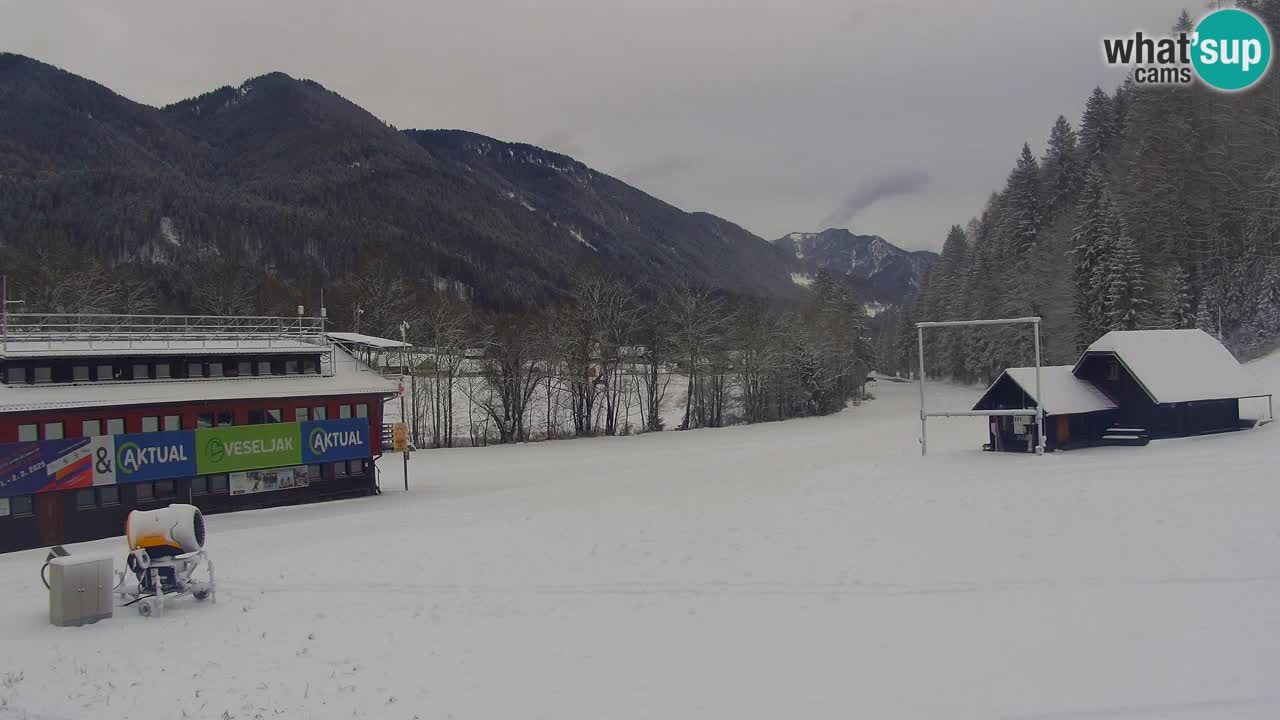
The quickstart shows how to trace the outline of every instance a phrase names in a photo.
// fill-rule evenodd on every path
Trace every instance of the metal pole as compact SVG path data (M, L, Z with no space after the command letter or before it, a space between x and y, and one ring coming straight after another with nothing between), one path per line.
M405 339L407 335L407 329L408 325L407 321L402 321L400 328L402 339L401 353L402 359L402 374L400 384L400 400L401 422L405 424L406 436L408 429L406 418L403 376L407 367L406 364ZM407 466L409 455L406 439L406 446L403 455L404 487L405 491L408 492L408 470Z
M919 374L921 431L920 441L922 456L927 455L927 424L925 386L925 363L924 358L923 327L918 327L918 348Z
M1046 449L1045 426L1045 399L1041 383L1041 350L1040 321L1036 320L1033 324L1035 343L1036 381L1037 412L1036 416L1039 439L1036 452L1040 455L1044 454Z

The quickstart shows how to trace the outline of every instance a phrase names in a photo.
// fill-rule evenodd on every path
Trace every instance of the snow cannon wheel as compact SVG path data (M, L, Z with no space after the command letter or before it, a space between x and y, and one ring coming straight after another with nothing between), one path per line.
M154 599L148 598L139 602L138 607L139 614L144 617L152 617L157 614L158 607Z

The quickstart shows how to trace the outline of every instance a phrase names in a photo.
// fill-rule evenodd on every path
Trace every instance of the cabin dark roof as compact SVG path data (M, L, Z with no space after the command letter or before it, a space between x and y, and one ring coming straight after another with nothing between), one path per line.
M1077 371L1092 355L1115 355L1156 404L1257 397L1265 394L1234 357L1219 341L1201 330L1178 330L1111 331L1090 345L1075 366Z
M1040 369L1040 388L1045 400L1044 409L1046 415L1081 414L1115 409L1116 405L1091 383L1076 377L1071 366L1048 366ZM1007 368L972 409L991 409L988 396L1005 377L1014 382L1035 404L1040 402L1036 392L1035 367Z

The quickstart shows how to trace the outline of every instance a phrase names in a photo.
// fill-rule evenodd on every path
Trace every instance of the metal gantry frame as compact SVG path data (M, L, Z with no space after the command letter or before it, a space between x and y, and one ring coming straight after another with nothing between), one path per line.
M1041 317L1025 317L1021 318L931 322L917 322L918 339L921 435L919 441L921 445L922 456L927 455L927 418L932 417L1001 416L1035 417L1038 441L1035 453L1043 455L1046 447L1044 420L1044 397L1041 382ZM1029 409L1015 410L978 410L928 411L926 405L926 383L924 341L924 330L928 328L993 325L1006 325L1011 324L1032 324L1034 333L1035 363L1036 406L1034 411Z

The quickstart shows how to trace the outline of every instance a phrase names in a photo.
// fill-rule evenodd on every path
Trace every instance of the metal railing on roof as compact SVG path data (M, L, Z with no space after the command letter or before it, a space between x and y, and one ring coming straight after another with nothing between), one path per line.
M262 349L286 341L325 347L324 319L319 317L82 314L53 313L5 313L0 343L5 353L59 349L115 350L229 348Z

